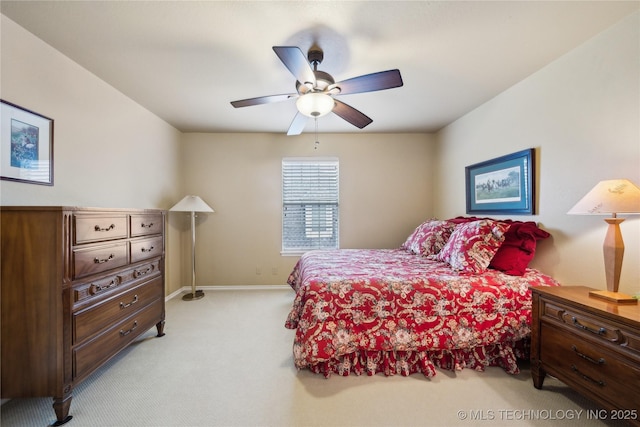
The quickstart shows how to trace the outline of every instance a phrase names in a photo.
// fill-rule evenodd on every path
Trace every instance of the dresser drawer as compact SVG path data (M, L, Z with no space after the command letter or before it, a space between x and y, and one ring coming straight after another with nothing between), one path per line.
M628 351L640 357L640 335L629 328L603 319L584 311L556 304L552 302L543 300L543 313L542 320L554 322L559 326L567 329L586 338L591 338L603 343L611 345L617 346L624 351Z
M131 249L131 262L133 263L162 255L163 249L163 239L160 235L159 237L149 238L134 241L132 240L130 245Z
M73 300L74 304L104 293L108 291L113 290L122 283L121 276L117 274L114 274L109 276L103 277L73 288Z
M112 293L117 290L121 286L129 284L130 282L143 280L148 277L161 274L159 266L160 260L154 260L154 261L136 266L132 268L121 269L105 276L92 278L91 281L73 284L73 299L74 307L79 304L90 304L92 299L99 299L104 295Z
M551 324L542 323L541 330L540 357L545 366L561 380L587 390L603 398L610 397L615 397L615 401L609 402L622 409L637 409L640 405L640 365L622 357L609 349L604 345L599 345L597 340L587 339L578 334L555 328Z
M163 218L161 214L135 214L130 216L130 233L131 237L135 237L156 234L160 234L163 230Z
M72 263L74 279L84 277L93 274L107 271L128 264L128 242L122 242L106 245L94 246L87 248L77 249L73 250L73 259Z
M136 338L158 323L162 318L164 301L161 297L134 315L118 323L95 338L80 346L75 347L72 351L73 371L73 375L74 381L87 375L97 368Z
M154 279L119 295L115 296L79 312L73 314L72 327L73 325L73 342L76 344L86 339L97 332L120 320L133 314L137 311L149 304L163 295L163 289L162 278L159 276Z
M93 242L103 241L108 240L123 239L128 237L128 216L125 214L109 214L101 215L77 214L73 216L74 224L74 236L73 243L76 245Z

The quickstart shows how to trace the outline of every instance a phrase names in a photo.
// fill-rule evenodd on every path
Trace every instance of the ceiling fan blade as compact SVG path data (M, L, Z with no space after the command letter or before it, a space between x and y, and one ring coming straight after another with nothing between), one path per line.
M284 101L298 96L298 94L282 94L280 95L273 95L253 98L234 101L231 102L232 106L236 108L251 106L256 105L265 104Z
M361 129L372 123L373 120L358 110L338 100L333 100L335 101L335 105L332 112L348 122Z
M299 82L303 84L310 83L315 87L316 83L316 77L306 57L298 47L292 46L274 46L273 49L279 58Z
M286 135L297 135L301 134L307 122L308 117L304 115L299 112L298 111L292 122Z
M403 82L399 69L394 69L360 76L345 80L332 85L340 88L339 95L367 92L382 90L403 86Z

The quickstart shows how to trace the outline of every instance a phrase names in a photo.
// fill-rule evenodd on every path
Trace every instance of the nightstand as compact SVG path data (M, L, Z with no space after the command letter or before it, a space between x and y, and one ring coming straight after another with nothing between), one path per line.
M613 414L640 426L640 313L640 305L615 304L589 296L589 292L594 289L582 286L562 286L558 287L532 287L532 328L531 369L534 387L541 389L547 372L577 391L601 405ZM635 411L635 415L624 416L624 410Z

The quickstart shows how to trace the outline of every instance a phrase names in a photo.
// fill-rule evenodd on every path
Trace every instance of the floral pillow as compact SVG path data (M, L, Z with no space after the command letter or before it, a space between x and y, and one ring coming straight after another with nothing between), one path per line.
M454 229L456 225L447 221L429 220L419 225L403 244L402 248L412 253L426 256L438 254L445 245Z
M413 253L414 253L412 248L418 248L418 244L417 239L418 241L419 236L422 232L423 227L427 224L433 220L428 220L417 227L414 230L408 237L405 242L401 246L401 248Z
M485 271L496 253L505 239L505 232L509 229L509 224L504 223L487 219L469 222L458 224L446 244L440 252L435 258L440 261L447 262L453 269L463 273L479 274Z
M504 241L490 263L489 268L497 269L507 274L512 275L521 276L525 274L529 264L532 260L536 252L537 241L550 237L549 233L539 228L535 222L527 222L508 220L495 220L509 225L508 229L505 233L505 237ZM456 224L492 218L465 217L460 216L458 217L446 220Z

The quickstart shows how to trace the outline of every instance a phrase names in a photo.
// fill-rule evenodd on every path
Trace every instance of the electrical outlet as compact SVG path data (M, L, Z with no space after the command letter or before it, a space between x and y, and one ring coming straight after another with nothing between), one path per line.
M261 275L262 273L261 269L260 267L256 267L256 275Z

